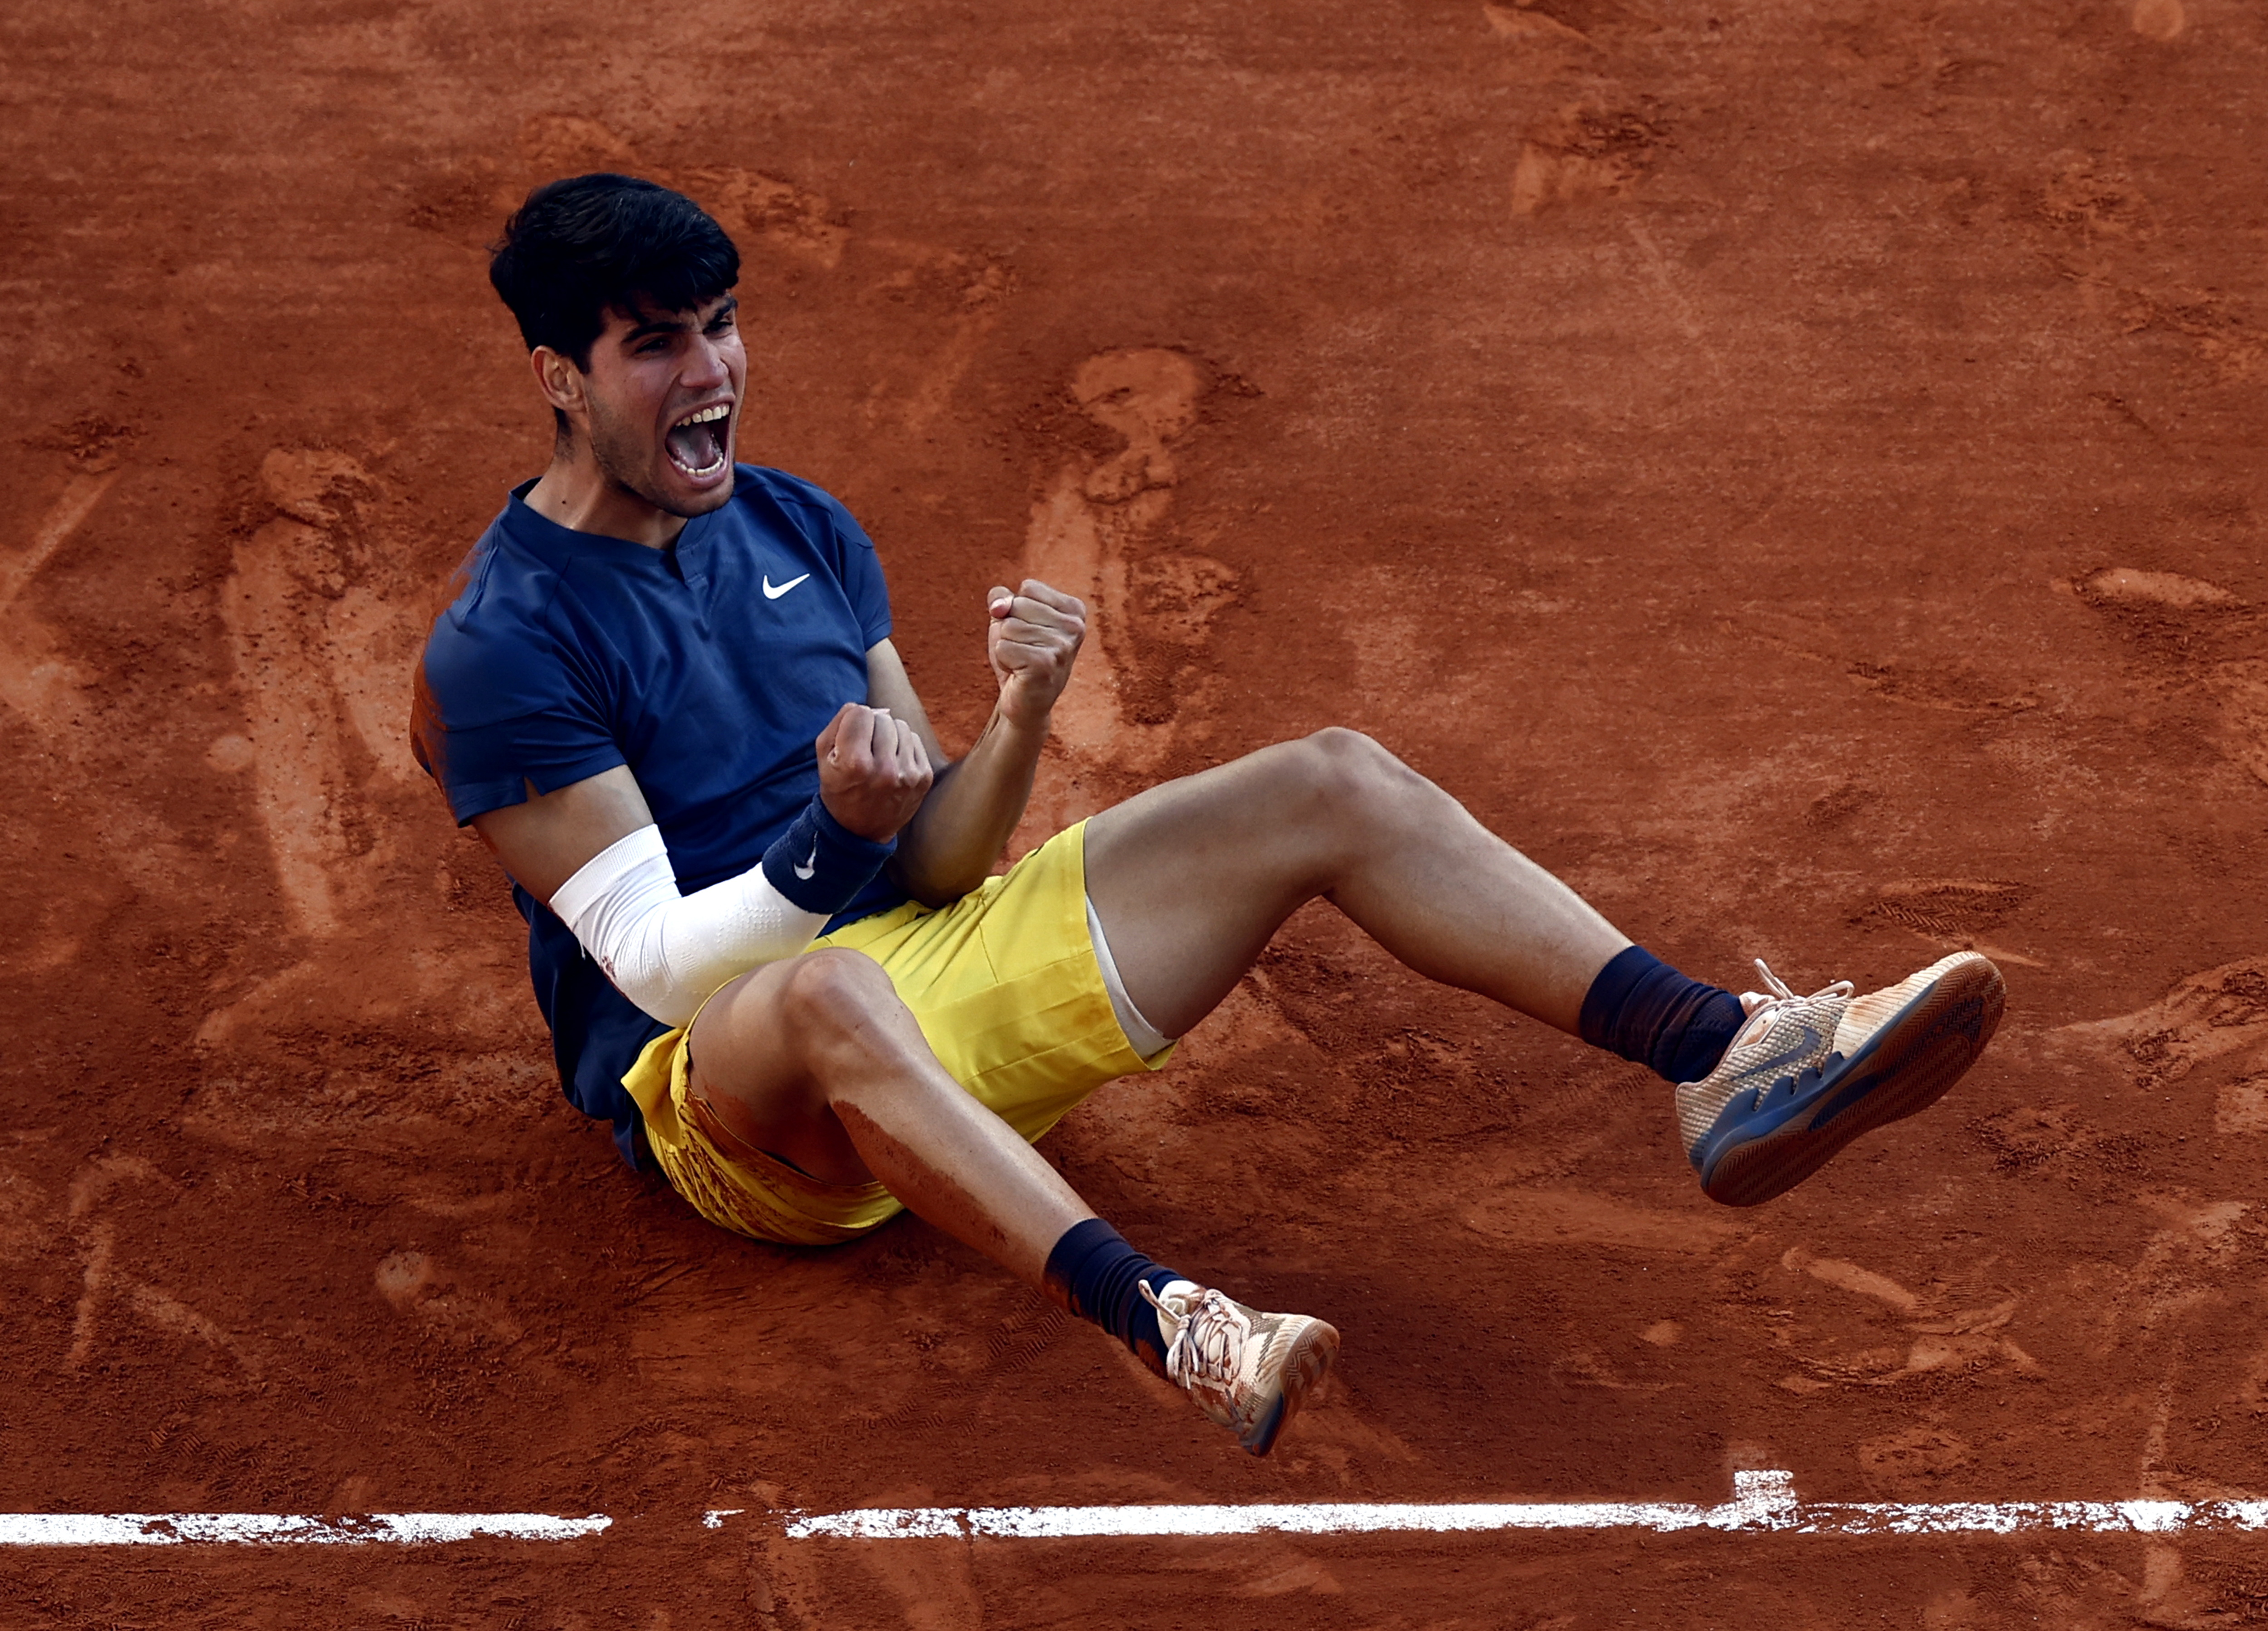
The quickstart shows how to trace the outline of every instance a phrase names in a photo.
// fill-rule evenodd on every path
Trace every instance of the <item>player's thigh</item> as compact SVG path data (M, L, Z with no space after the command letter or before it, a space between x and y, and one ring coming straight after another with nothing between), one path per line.
M1291 912L1329 887L1357 841L1348 814L1366 796L1363 784L1395 763L1381 750L1350 731L1328 733L1260 750L1231 763L1160 785L1089 819L1085 841L1086 885L1130 998L1147 1018L1170 1036L1185 1032L1226 995Z
M879 966L858 952L829 949L762 966L732 981L706 1003L687 1038L688 1090L709 1105L731 1134L828 1182L861 1183L869 1176L830 1106L831 1094L863 1068L866 1053L922 1045L918 1027Z

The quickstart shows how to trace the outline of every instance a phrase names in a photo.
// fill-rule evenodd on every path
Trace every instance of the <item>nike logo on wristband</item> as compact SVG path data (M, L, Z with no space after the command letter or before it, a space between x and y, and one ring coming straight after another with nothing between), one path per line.
M773 585L767 572L762 578L762 591L767 599L777 599L809 578L811 574L807 572L777 586ZM799 873L799 876L808 877L809 873Z
M814 836L813 847L806 863L792 866L792 870L798 880L809 881L814 875L818 838Z

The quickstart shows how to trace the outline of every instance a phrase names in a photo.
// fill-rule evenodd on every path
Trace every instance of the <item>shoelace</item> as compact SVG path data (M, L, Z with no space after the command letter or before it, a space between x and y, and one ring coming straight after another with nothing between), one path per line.
M1793 991L1771 970L1760 957L1752 960L1772 995L1749 1016L1750 1020L1771 1009L1800 1001L1814 1001L1828 997L1850 998L1856 992L1854 983L1848 980L1837 981L1807 998L1798 998ZM1754 1106L1760 1109L1770 1094L1784 1086L1794 1092L1817 1081L1823 1074L1822 1067L1815 1065L1757 1089L1753 1099ZM1830 1062L1839 1062L1841 1054L1830 1054Z
M1250 1335L1250 1324L1231 1300L1217 1290L1207 1289L1187 1314L1183 1315L1166 1356L1167 1376L1185 1387L1199 1380L1226 1390L1236 1381L1242 1347ZM1141 1295L1157 1310L1170 1316L1147 1281L1138 1282Z
M1752 959L1770 994L1768 1000L1747 1014L1746 1018L1751 1022L1758 1015L1786 1003L1800 1001L1815 1001L1828 997L1851 998L1856 988L1850 980L1837 981L1812 995L1809 998L1799 998L1793 991L1772 972L1764 959L1759 958Z

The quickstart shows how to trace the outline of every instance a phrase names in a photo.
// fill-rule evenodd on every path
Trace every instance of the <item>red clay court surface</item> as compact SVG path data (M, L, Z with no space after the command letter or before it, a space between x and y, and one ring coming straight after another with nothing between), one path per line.
M609 1513L613 1529L574 1543L8 1553L0 1562L7 1626L534 1627L2235 1624L2268 1611L2268 1539L1578 1535L791 1543L764 1511L926 1503L1725 1499L1735 1468L1784 1467L1816 1500L2197 1499L2263 1493L2268 1436L2268 11L2237 0L1772 6L1745 0L644 7L217 2L17 7L0 20L0 261L12 335L0 494L7 1097L0 1112L0 1510ZM881 540L907 658L950 744L982 720L983 589L1025 569L1094 599L1100 621L1023 840L1147 782L1335 722L1373 731L1675 963L1739 987L1759 953L1798 987L1883 981L1972 944L2007 971L2009 1022L1954 1096L1756 1213L1711 1209L1677 1153L1665 1087L1476 1000L1430 989L1313 909L1162 1077L1107 1090L1044 1146L1096 1205L1160 1258L1345 1333L1332 1392L1263 1464L1080 1328L917 1221L831 1253L749 1245L629 1174L557 1093L500 875L416 773L402 741L409 669L438 586L549 437L481 251L531 182L596 166L666 179L712 206L743 245L754 395L741 451L833 488Z

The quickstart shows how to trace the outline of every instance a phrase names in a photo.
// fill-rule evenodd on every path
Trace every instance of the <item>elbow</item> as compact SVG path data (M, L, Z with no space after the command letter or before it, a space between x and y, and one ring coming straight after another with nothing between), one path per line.
M671 976L665 959L658 954L641 959L633 958L626 965L600 959L600 966L619 992L643 1012L662 1025L675 1028L689 1025L698 1010L702 998Z

